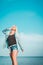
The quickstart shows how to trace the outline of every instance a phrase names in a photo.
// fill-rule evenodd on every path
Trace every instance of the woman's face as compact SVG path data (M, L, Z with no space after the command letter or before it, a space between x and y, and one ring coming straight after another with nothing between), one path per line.
M16 26L14 26L11 28L11 32L14 33L16 32Z
M16 32L16 29L11 29L11 32Z

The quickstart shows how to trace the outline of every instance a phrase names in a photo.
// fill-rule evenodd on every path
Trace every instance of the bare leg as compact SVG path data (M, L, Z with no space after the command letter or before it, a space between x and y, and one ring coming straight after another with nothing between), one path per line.
M12 63L12 65L14 65L13 62L12 53L11 51L10 55Z
M13 50L10 54L11 59L12 61L12 65L18 65L17 61L17 57L16 59L18 52L17 50Z

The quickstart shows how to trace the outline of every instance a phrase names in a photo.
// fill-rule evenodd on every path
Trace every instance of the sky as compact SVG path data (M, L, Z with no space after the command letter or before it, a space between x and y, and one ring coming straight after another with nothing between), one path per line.
M0 56L8 56L9 54L9 50L7 48L3 48L3 46L5 42L5 38L3 33L2 32L3 29L8 28L14 25L16 25L18 29L20 37L22 48L23 46L24 52L23 54L21 51L19 47L19 51L18 56L43 56L43 0L0 0Z

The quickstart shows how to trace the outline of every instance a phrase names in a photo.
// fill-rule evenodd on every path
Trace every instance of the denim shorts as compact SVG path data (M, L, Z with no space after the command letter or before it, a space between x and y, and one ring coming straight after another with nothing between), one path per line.
M10 49L11 51L16 50L18 50L17 44L16 44L10 47Z

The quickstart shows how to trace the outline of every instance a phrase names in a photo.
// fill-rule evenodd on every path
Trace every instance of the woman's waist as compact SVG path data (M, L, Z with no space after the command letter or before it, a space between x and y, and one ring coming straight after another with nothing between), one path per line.
M14 45L10 45L9 47L16 46L18 45L16 44L12 44Z

